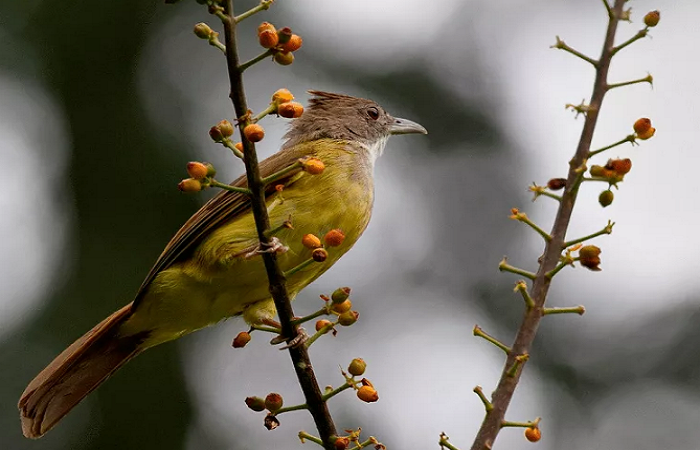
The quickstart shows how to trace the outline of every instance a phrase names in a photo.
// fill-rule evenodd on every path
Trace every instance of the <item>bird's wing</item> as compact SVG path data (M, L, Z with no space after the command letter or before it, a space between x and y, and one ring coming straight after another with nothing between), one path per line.
M166 269L179 260L189 254L212 230L240 215L248 213L251 208L250 200L244 194L223 190L204 205L185 223L169 242L142 284L133 303L133 308L137 307L147 288L159 272ZM260 163L259 168L262 177L266 177L277 171L295 163L308 149L302 144L289 149L285 149L271 156ZM241 187L247 187L247 176L243 175L231 183L232 186ZM299 171L293 171L284 178L277 181L273 184L283 183L290 178L294 177ZM274 186L270 185L266 191L266 197L275 192Z

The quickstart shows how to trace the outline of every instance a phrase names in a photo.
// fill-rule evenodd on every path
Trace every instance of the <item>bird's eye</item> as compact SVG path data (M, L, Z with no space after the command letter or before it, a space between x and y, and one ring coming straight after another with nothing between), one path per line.
M376 120L379 118L379 112L377 108L376 107L372 107L368 109L367 112L368 115L371 119Z

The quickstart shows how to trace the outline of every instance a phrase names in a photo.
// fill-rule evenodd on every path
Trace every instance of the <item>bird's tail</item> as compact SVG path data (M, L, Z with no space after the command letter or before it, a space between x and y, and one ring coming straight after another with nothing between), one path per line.
M29 438L40 438L86 396L125 363L142 351L141 345L144 336L121 336L118 329L131 315L131 303L108 317L76 341L58 356L41 372L31 381L20 398L18 406L20 411L23 434Z

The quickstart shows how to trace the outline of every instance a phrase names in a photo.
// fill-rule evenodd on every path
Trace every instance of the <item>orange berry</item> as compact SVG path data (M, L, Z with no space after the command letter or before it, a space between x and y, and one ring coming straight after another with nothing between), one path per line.
M646 140L654 136L656 129L652 127L646 131L642 133L637 133L637 137L642 140Z
M238 334L234 339L232 345L235 348L241 348L245 346L251 339L251 335L247 332L243 331Z
M289 90L285 88L281 88L274 93L271 100L279 105L292 101L295 98Z
M321 247L321 242L319 238L313 234L307 234L302 237L302 243L306 248L313 249Z
M317 175L322 173L325 169L325 165L320 159L311 157L311 158L300 159L299 161L302 165L302 169L306 172L312 175Z
M202 183L198 180L193 178L189 178L181 181L178 185L178 189L184 192L198 192L202 190Z
M277 112L280 116L287 118L298 118L303 114L304 110L303 106L299 103L295 102L287 102L279 105Z
M331 247L335 247L339 246L344 242L345 236L343 232L339 229L333 229L326 233L324 237L324 241L326 246Z
M313 250L312 255L312 259L317 262L323 262L327 259L328 255L328 253L325 249L321 248L317 248Z
M243 146L242 142L239 142L234 145L234 147L235 149L241 152L243 152Z
M200 162L189 162L186 167L188 175L196 180L200 180L208 176L209 171L208 167L204 164Z
M276 33L276 29L274 25L268 22L262 22L259 26L257 30L258 35L263 32L268 31L275 31Z
M647 132L651 127L651 120L648 118L641 118L636 121L635 122L633 126L634 131L638 134L642 134Z
M252 142L257 142L261 141L264 137L265 133L263 127L258 124L250 124L244 128L243 133L248 140Z
M294 56L292 52L276 52L274 55L274 61L279 64L284 66L292 64L294 60Z
M324 319L320 319L322 320L318 320L315 325L315 328L317 332L324 328L325 327L332 324L333 323L328 320ZM329 331L328 329L326 332Z
M277 393L271 393L266 396L264 402L266 408L271 412L277 411L282 408L283 404L283 399L281 395Z
M536 442L540 440L541 438L541 432L539 428L538 427L532 428L527 427L529 428L526 428L524 433L527 440L531 442Z
M608 161L605 167L607 169L614 171L616 174L621 176L627 174L631 170L632 164L631 160L628 158L624 159L612 159Z
M334 303L331 307L332 310L340 314L342 314L348 311L352 308L352 302L348 299L344 301L339 303Z
M365 402L370 403L378 401L379 397L377 391L373 387L369 386L362 386L357 392L357 397L361 400Z
M279 41L278 35L276 31L265 30L257 34L260 45L264 48L269 49L274 47L278 45Z
M644 22L647 27L654 27L659 23L660 19L660 13L657 9L656 11L652 11L648 13L644 16Z
M293 52L298 50L302 45L302 38L298 35L292 34L289 40L281 45L282 52Z
M347 437L337 437L334 443L335 449L338 450L345 450L349 447L350 443L350 439Z

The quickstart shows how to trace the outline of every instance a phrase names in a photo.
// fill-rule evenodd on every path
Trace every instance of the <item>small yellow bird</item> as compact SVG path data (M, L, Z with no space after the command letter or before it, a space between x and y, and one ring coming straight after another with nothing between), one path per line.
M191 217L170 241L141 286L134 301L112 314L66 349L29 383L18 404L23 432L27 438L40 438L87 395L130 359L149 348L233 316L242 315L247 323L258 323L273 318L276 312L268 290L266 272L260 256L254 256L259 243L248 196L223 190ZM311 175L299 169L276 183L285 185L282 193L270 186L265 196L272 227L278 226L291 217L294 229L283 228L275 235L287 250L277 256L280 267L286 271L309 259L311 251L301 244L304 234L322 235L333 229L340 229L346 236L341 246L330 248L328 258L323 264L313 264L287 278L288 289L291 299L324 272L355 244L370 220L373 198L373 170L376 159L382 152L390 135L428 132L422 126L409 120L394 118L374 101L339 94L311 91L312 97L308 110L299 118L293 121L281 151L259 163L262 177L278 172L304 157L316 157L326 165L321 175ZM247 179L243 176L232 182L234 186L245 187Z

